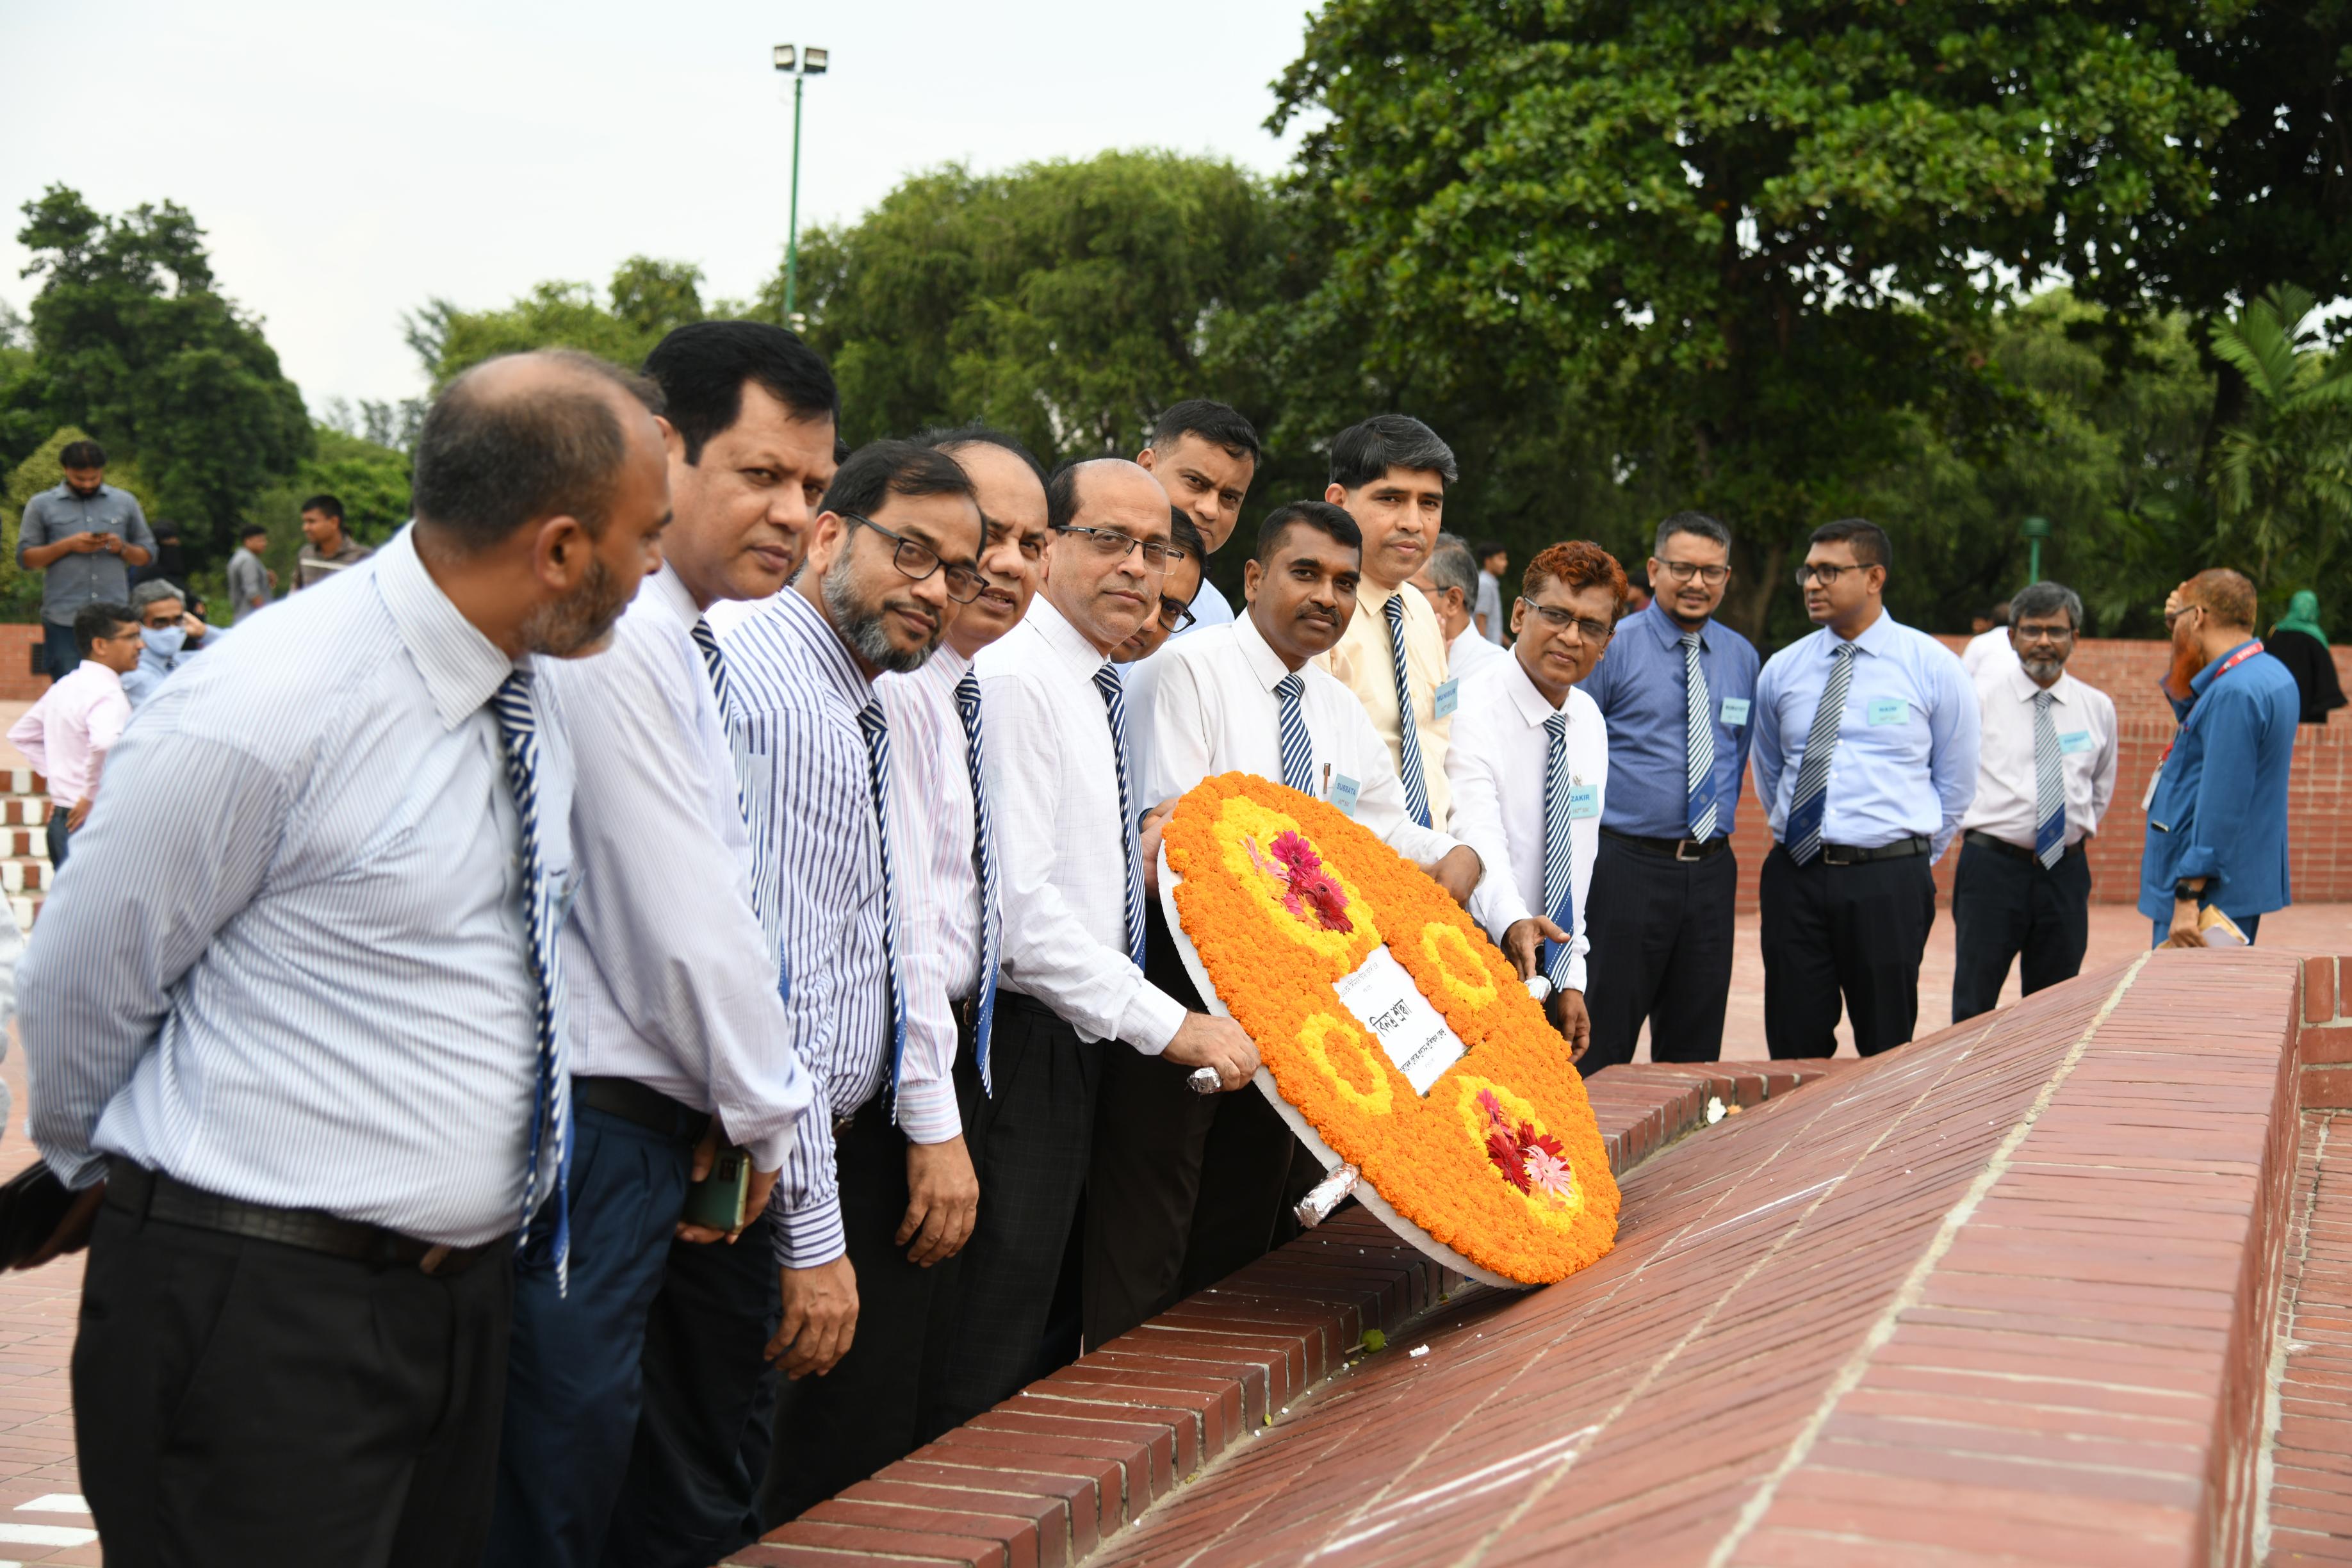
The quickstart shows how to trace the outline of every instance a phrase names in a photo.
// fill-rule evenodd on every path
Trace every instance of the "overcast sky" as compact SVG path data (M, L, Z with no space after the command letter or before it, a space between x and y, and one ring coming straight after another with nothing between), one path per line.
M771 46L785 41L830 47L834 70L807 84L802 225L855 218L908 173L958 159L982 169L1138 145L1213 153L1271 173L1292 150L1264 131L1274 79L1299 49L1304 0L1197 0L1178 10L1064 0L868 0L848 6L700 0L667 7L592 0L528 5L510 0L404 0L399 6L226 0L201 5L114 0L70 5L1 0L0 298L24 311L37 289L15 238L20 204L62 181L108 214L168 196L190 209L207 232L221 289L266 320L268 335L316 413L328 396L395 398L421 392L424 379L400 336L401 315L435 295L474 308L501 304L542 278L605 281L617 262L635 252L702 264L709 297L750 295L782 258L790 182L790 89L771 68Z

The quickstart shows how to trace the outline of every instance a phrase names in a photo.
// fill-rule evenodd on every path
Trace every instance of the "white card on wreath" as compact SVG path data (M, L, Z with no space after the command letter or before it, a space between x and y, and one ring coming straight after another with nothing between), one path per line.
M1379 1041L1393 1065L1405 1077L1418 1095L1425 1096L1448 1067L1461 1058L1467 1048L1421 992L1412 977L1383 945L1374 949L1357 970L1337 981L1334 987L1339 998Z

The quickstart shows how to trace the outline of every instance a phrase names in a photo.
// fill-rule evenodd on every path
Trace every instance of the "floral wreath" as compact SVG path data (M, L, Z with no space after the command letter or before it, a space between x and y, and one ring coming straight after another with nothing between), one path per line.
M1486 934L1432 879L1334 807L1254 774L1212 776L1183 796L1166 824L1164 841L1181 924L1219 999L1254 1039L1282 1098L1406 1220L1480 1268L1528 1285L1554 1281L1595 1261L1612 1247L1620 1198L1582 1083L1559 1035ZM1421 1095L1334 989L1384 945L1466 1048Z

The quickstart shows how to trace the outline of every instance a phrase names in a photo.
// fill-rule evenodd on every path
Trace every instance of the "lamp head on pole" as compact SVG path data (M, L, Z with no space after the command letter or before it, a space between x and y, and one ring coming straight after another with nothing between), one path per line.
M797 75L821 75L826 73L829 62L829 49L818 47L797 47L790 44L781 44L773 47L773 64L776 71Z
M793 72L796 68L796 47L789 44L780 44L773 47L773 68L780 72Z

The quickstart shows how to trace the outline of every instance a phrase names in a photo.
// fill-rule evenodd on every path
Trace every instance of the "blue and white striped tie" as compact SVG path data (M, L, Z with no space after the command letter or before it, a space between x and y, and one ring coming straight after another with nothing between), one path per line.
M1304 684L1302 673L1293 670L1274 688L1277 704L1282 783L1289 788L1312 795L1313 779L1312 748L1303 720L1301 705Z
M1127 769L1128 750L1122 679L1115 665L1105 662L1092 678L1106 707L1113 745L1119 799L1119 819L1125 875L1123 905L1128 954L1139 969L1144 963L1144 923L1138 843Z
M731 694L725 658L714 634L706 618L698 616L689 628L689 633L704 661L713 689L721 730L731 737L730 716ZM738 758L735 772L739 813L748 817L748 809L743 792L741 761Z
M1685 632L1680 639L1685 652L1686 695L1686 774L1688 837L1695 843L1705 843L1715 834L1717 817L1717 793L1714 772L1714 731L1711 696L1701 663L1699 637L1696 632Z
M883 901L883 947L891 1019L891 1057L888 1086L893 1098L893 1118L895 1123L897 1092L906 1037L906 1023L897 956L894 885L887 828L887 782L889 767L888 723L878 700L870 700L857 713L867 752L870 798L874 808Z
M1556 711L1545 721L1547 749L1544 794L1544 853L1543 894L1547 916L1570 937L1571 942L1545 941L1543 957L1544 970L1555 990L1566 988L1575 935L1570 784L1566 760L1566 714Z
M1399 713L1399 773L1405 793L1408 810L1415 824L1425 828L1433 826L1404 652L1404 605L1402 591L1391 595L1382 611L1388 627L1394 686Z
M567 1047L558 1012L562 983L555 892L543 860L538 818L539 732L527 674L518 669L507 675L489 702L499 727L508 779L517 809L525 879L525 901L532 971L539 993L536 1010L536 1082L518 1247L527 1236L532 1216L551 1193L555 1204L553 1260L560 1295L568 1293L569 1223L568 1180L571 1153L571 1100Z
M984 1093L993 1093L990 1074L990 1050L1001 949L1001 932L989 810L984 784L981 690L975 671L967 669L955 687L955 702L967 741L967 763L974 805L974 843L982 919L981 985L975 1026L975 1059Z
M1819 854L1822 839L1827 782L1838 742L1843 709L1851 685L1854 644L1840 639L1832 652L1832 668L1811 721L1783 833L1783 842L1797 865L1806 865Z
M2053 694L2046 690L2035 693L2033 731L2036 784L2036 855L2044 868L2054 868L2063 857L2066 808L2060 750L2053 716Z

